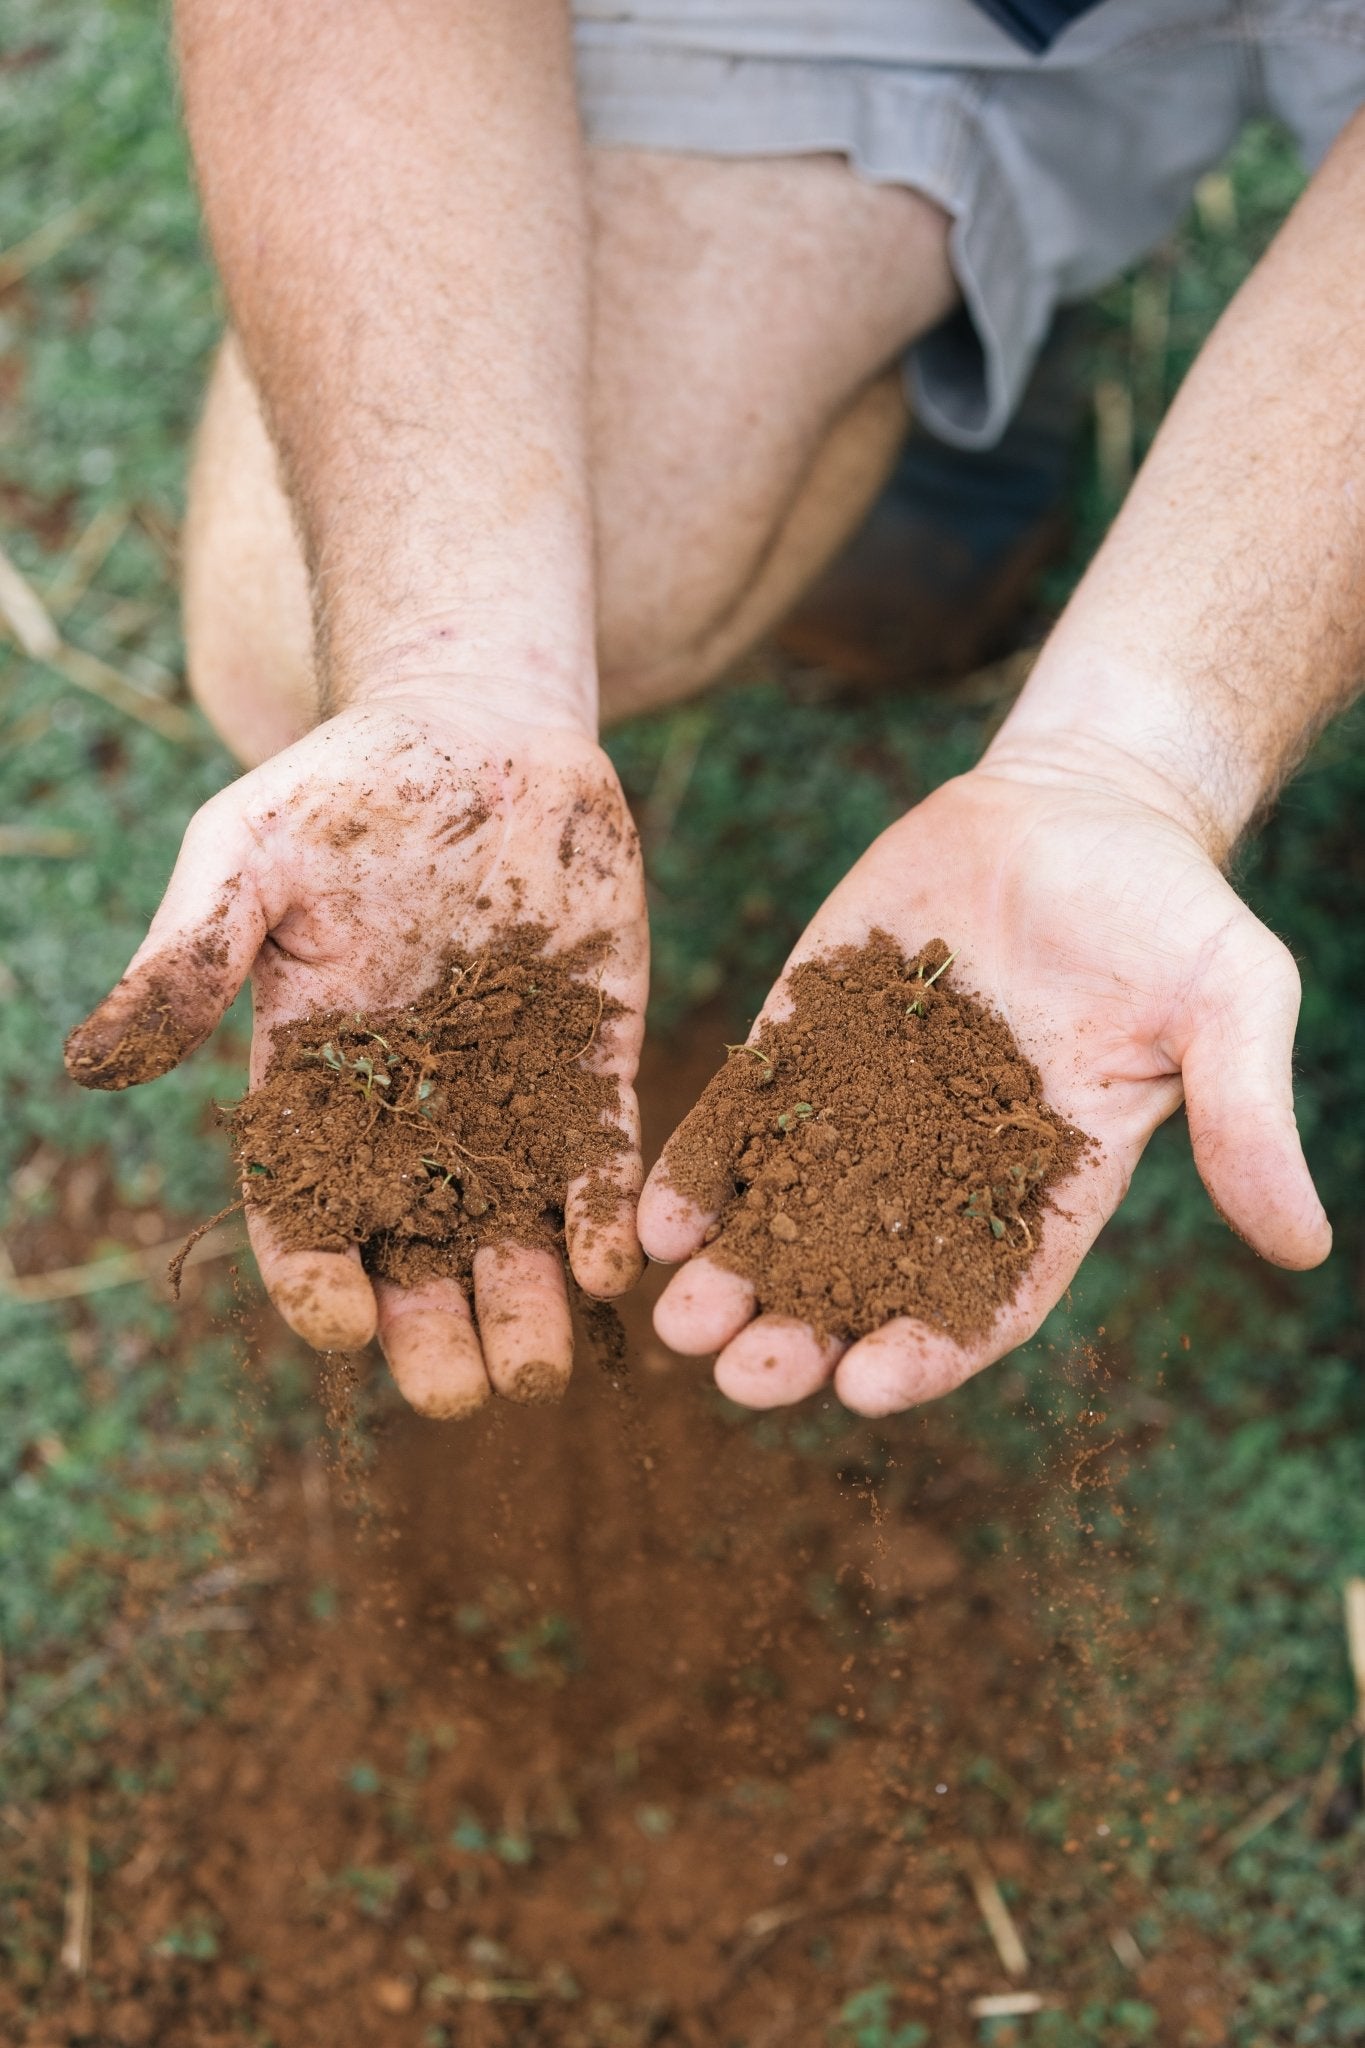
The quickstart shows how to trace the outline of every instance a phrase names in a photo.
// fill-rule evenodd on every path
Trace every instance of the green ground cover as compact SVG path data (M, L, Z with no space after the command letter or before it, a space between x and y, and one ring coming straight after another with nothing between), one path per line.
M1131 1620L1115 1634L1114 1697L1170 1722L1132 1776L1134 1818L1179 1783L1196 1785L1153 1849L1135 1818L1129 1855L1157 1901L1144 1946L1193 1931L1222 1958L1241 2047L1365 2041L1365 1892L1358 1754L1344 1765L1326 1829L1307 1830L1302 1802L1216 1868L1200 1846L1319 1760L1352 1707L1339 1602L1345 1576L1365 1569L1362 1169L1365 1165L1365 951L1357 936L1365 903L1365 753L1358 719L1334 728L1243 863L1242 885L1304 966L1300 1107L1310 1156L1339 1237L1326 1269L1300 1278L1261 1270L1209 1213L1178 1126L1159 1134L1127 1205L1090 1261L1070 1303L1030 1352L956 1397L965 1424L1022 1471L1055 1452L1098 1384L1082 1347L1104 1326L1105 1409L1126 1430L1162 1416L1111 1492L1048 1541L1071 1547L1080 1587L1105 1559L1106 1593L1131 1617L1162 1601L1194 1651L1196 1681L1172 1694L1160 1647L1147 1665ZM179 513L184 444L220 314L199 241L158 7L136 0L0 0L0 252L55 224L50 246L0 276L0 514L5 549L41 591L61 593L74 548L99 517L132 512L62 630L154 690L179 669L172 569L160 539ZM97 1732L119 1698L107 1689L27 1728L53 1677L100 1642L137 1585L148 1599L202 1567L262 1447L318 1427L302 1381L244 1392L239 1349L225 1336L176 1352L173 1318L139 1287L110 1288L73 1305L26 1306L0 1288L0 1635L8 1677L0 1805L101 1770ZM90 1099L62 1079L61 1037L122 969L155 905L187 817L231 770L207 732L173 744L6 647L0 653L0 830L67 834L60 855L0 852L0 1171L11 1233L41 1226L67 1161L103 1160L115 1203L193 1218L226 1199L226 1162L209 1114L240 1085L240 1020L210 1052L151 1091ZM883 823L979 751L991 713L911 700L856 707L800 700L764 678L620 733L612 745L649 850L661 1029L718 996L744 1021L808 913ZM1094 308L1090 365L1103 426L1078 480L1075 575L1195 348L1291 200L1299 175L1279 138L1257 132L1202 200L1174 245ZM1039 2017L1029 2038L1063 2048L1140 2041L1154 2017L1132 2000L1127 2007ZM886 1989L872 1985L832 2038L880 2047L900 2038ZM1072 1824L1064 1788L1034 1825L1063 1837Z

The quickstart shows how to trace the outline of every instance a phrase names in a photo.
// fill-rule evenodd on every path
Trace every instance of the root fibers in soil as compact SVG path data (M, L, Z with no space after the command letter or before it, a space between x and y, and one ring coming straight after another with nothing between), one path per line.
M267 1075L231 1117L233 1142L248 1205L265 1213L288 1249L338 1251L358 1243L369 1272L408 1285L439 1275L468 1281L479 1245L510 1240L532 1247L562 1245L564 1192L573 1178L609 1167L626 1142L616 1123L618 1084L587 1063L601 1032L621 1011L597 979L603 948L589 941L566 953L550 953L544 928L523 924L475 955L453 952L436 984L411 1006L366 1016L340 1012L309 1017L276 1030ZM603 1181L603 1209L615 1213L617 1196Z
M799 1316L824 1337L854 1339L899 1316L916 1317L964 1343L983 1334L1015 1292L1032 1256L1050 1193L1079 1163L1089 1141L1047 1107L1039 1076L1002 1018L952 981L948 947L936 939L911 960L888 934L875 930L865 945L805 961L790 975L791 1015L764 1023L749 1045L735 1047L667 1148L664 1168L674 1189L716 1216L706 1240L706 1257L753 1282L760 1311Z

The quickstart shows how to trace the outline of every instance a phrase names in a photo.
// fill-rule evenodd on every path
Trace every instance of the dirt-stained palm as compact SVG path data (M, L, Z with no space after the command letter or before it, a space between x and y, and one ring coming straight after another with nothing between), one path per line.
M1038 778L987 766L944 786L879 838L812 920L791 962L887 928L910 953L939 935L958 951L957 977L999 1009L1041 1071L1051 1104L1096 1139L1096 1152L1060 1191L1017 1295L982 1343L968 1348L903 1318L844 1348L791 1321L757 1315L750 1283L697 1255L709 1218L679 1199L657 1167L642 1197L639 1226L646 1251L663 1260L689 1259L661 1297L655 1320L665 1341L690 1354L718 1352L717 1381L730 1397L757 1407L796 1401L833 1378L842 1401L863 1414L886 1414L943 1393L1028 1338L1058 1299L1122 1195L1151 1132L1185 1100L1197 1166L1220 1213L1266 1257L1287 1267L1311 1267L1327 1255L1332 1237L1303 1158L1294 1117L1290 1061L1299 1001L1299 978L1289 951L1254 917L1183 823L1097 783ZM765 1009L782 1015L787 1003L780 978Z
M165 1073L206 1038L249 975L254 995L253 1083L265 1072L273 1027L313 1012L394 1008L425 991L453 943L472 950L516 923L548 927L555 951L605 933L601 986L624 1007L602 1031L590 1058L620 1084L619 1120L630 1142L615 1171L622 1197L615 1221L584 1230L580 1186L564 1190L569 1263L587 1293L621 1293L641 1268L633 1211L641 1175L634 1084L647 982L648 942L638 844L611 763L589 739L417 696L346 710L216 795L192 820L163 902L145 940L118 986L68 1041L68 1069L87 1086L121 1087ZM285 1251L248 1209L252 1245L270 1296L296 1332L317 1349L358 1349L378 1332L399 1387L424 1413L458 1414L495 1391L563 1384L573 1346L564 1275L549 1252L487 1246L475 1258L473 1310L453 1280L407 1290L369 1280L357 1252Z

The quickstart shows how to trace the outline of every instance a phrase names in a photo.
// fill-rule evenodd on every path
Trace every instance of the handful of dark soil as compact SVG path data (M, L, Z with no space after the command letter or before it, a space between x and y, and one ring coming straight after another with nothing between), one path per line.
M602 1026L622 1009L592 978L604 945L590 941L568 952L550 954L544 927L523 924L475 955L453 952L436 983L412 1006L370 1015L333 1012L278 1028L266 1077L231 1116L231 1134L247 1203L266 1212L288 1248L339 1251L358 1243L367 1271L408 1285L442 1274L468 1282L475 1252L483 1243L512 1241L528 1246L563 1247L565 1187L578 1174L608 1165L627 1143L611 1118L618 1105L617 1083L582 1064Z
M801 1317L823 1337L853 1340L902 1315L919 1319L963 1343L982 1336L1013 1294L1032 1255L1049 1192L1074 1169L1091 1141L1047 1108L1039 1076L1001 1017L948 980L949 949L937 939L912 960L880 929L863 945L804 962L791 975L792 1014L781 1023L764 1022L753 1045L735 1048L668 1146L663 1165L674 1189L719 1216L706 1237L706 1257L753 1282L760 1310Z

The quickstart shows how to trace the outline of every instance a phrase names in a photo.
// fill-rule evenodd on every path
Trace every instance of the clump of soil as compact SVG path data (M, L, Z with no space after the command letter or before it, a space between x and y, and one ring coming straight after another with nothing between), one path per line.
M948 979L949 948L937 939L911 960L885 931L875 930L867 942L801 963L789 978L793 1010L784 1022L764 1022L752 1044L735 1048L665 1152L665 1172L675 1190L717 1216L707 1235L706 1257L753 1282L760 1311L800 1316L823 1337L852 1340L901 1315L918 1318L963 1343L983 1335L1014 1293L1033 1253L1049 1194L1077 1165L1090 1141L1047 1107L1040 1078L1001 1016Z
M277 1028L266 1078L233 1113L230 1126L247 1204L266 1213L286 1248L337 1251L358 1243L369 1272L408 1285L439 1275L469 1280L475 1250L493 1241L557 1248L563 1245L565 1188L577 1175L608 1167L627 1142L614 1119L619 1100L616 1081L584 1064L602 1030L622 1009L599 985L605 940L591 939L566 952L549 953L546 928L524 923L475 954L453 950L435 984L410 1006L367 1015L333 1011ZM604 1178L602 1206L616 1208Z

